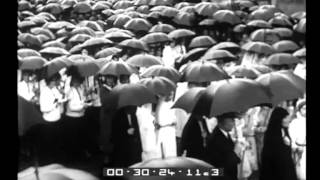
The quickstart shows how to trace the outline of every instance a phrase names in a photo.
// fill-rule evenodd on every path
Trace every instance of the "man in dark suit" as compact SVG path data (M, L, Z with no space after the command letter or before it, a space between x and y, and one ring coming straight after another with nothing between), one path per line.
M229 132L234 128L235 124L235 119L238 115L235 113L226 113L222 115L217 116L218 124L211 134L208 139L207 148L206 146L205 153L207 158L207 162L211 164L217 168L223 168L224 176L220 179L229 180L237 180L237 166L239 162L240 164L240 159L237 155L234 150L235 145L233 141L230 136Z

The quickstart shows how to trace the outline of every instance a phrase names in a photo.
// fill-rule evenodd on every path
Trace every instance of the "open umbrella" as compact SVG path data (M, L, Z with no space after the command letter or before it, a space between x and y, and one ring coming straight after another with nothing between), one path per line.
M153 26L146 20L141 18L134 18L130 20L123 26L126 28L126 29L134 31L147 31L145 32L149 31L149 29Z
M235 66L233 67L228 69L227 72L228 72L230 76L241 77L239 78L244 77L251 79L256 79L260 74L257 70L252 67L240 66Z
M74 5L73 10L74 12L81 13L86 13L91 12L92 9L90 4L86 2L78 2L78 3Z
M97 3L92 6L92 10L95 11L102 11L106 9L109 9L110 6L106 5L107 4L98 3L99 1Z
M222 22L227 23L233 25L240 24L241 22L240 18L236 15L235 15L233 11L227 10L220 10L216 11L213 15L213 18L217 20L218 22Z
M277 53L275 54L274 54L268 57L263 63L263 64L268 65L278 65L291 64L295 64L300 62L300 60L296 57L288 53Z
M87 172L80 170L76 169L66 168L63 166L59 164L52 164L44 166L38 168L32 167L26 169L18 173L18 176L17 176L19 180L33 180L37 179L46 180L68 180L72 179L83 180L98 180L98 178L94 176ZM38 179L36 176L35 169L37 169L38 173Z
M149 11L149 6L145 5L141 5L143 6L139 6L136 10L138 12L143 14L147 14L151 11Z
M180 9L181 9L186 6L190 6L194 4L195 3L185 2L178 2L180 3L176 3L174 6L175 8Z
M268 22L264 20L258 19L254 19L256 20L252 20L247 23L247 26L258 28L272 28L271 24Z
M139 54L131 57L126 60L127 63L133 66L142 67L149 67L155 65L160 65L162 64L160 59L157 57L152 55L146 54Z
M297 20L301 20L301 19L306 17L306 12L304 11L297 11L299 12L294 12L293 15L292 13L290 17Z
M59 3L50 3L48 4L47 4L43 7L43 11L50 12L48 13L55 14L59 14L63 12L63 9Z
M40 51L41 54L45 54L60 55L69 55L69 52L64 49L57 47L47 47L41 50Z
M280 28L274 28L273 31L277 33L281 38L291 38L293 34L293 31L291 29L282 27L278 27Z
M205 61L196 61L189 64L183 69L182 74L181 80L183 81L190 82L207 82L216 81L228 78L228 76L226 72L220 68L215 64L211 62Z
M136 70L125 62L119 61L111 61L107 63L100 69L99 74L106 75L112 75L116 76L123 75L130 75L136 72Z
M134 3L135 7L136 6L148 5L149 1L147 0L136 0Z
M302 97L305 92L306 83L305 80L296 75L290 71L276 71L278 72L274 72L262 75L255 80L260 83L266 87L269 88L273 95L272 100L273 104L276 105L281 102L283 101L297 99Z
M42 45L42 41L36 36L32 34L28 33L23 33L19 35L18 36L18 40L25 44L37 46L41 47L40 46Z
M152 32L154 33L150 33L146 35L139 39L141 40L148 44L159 43L171 41L171 40L168 35L162 32Z
M55 41L50 41L43 44L42 47L42 48L51 47L56 47L60 48L65 49L66 46L67 45L57 40L53 40Z
M20 69L25 70L34 70L42 68L43 66L47 61L47 60L42 57L38 56L30 56L26 57L22 59L21 58L21 62Z
M199 26L211 26L215 25L217 21L213 19L205 19L199 22Z
M113 9L126 9L130 7L134 4L134 2L125 0L120 1L116 2L113 6Z
M250 18L253 19L258 19L267 21L272 18L274 17L274 13L265 9L260 9L260 8L256 10L252 12L251 11Z
M123 41L123 40L132 38L132 36L122 31L115 31L113 32L109 32L104 35L104 38L106 38L116 42Z
M187 6L180 8L182 9L179 9L180 12L191 13L192 14L196 13L196 10L194 6L192 5L188 6Z
M177 86L176 85L176 84L167 78L165 77L151 77L149 78L145 78L141 79L138 83L140 83L144 85L155 94L158 95L164 96L169 95L173 92L174 92Z
M202 36L198 36L193 38L190 43L189 46L190 50L192 48L209 47L210 47L216 44L217 42L209 36L204 35Z
M160 12L161 14L161 16L171 18L175 17L179 12L179 10L173 7L168 7L166 8Z
M24 49L19 49L17 52L19 57L20 56L22 58L30 56L39 56L40 58L41 54L37 51L33 50L34 49L22 48Z
M74 29L75 27L75 25L69 22L65 21L57 21L55 22L51 22L48 24L43 26L43 28L47 27L48 28L51 30L58 30L64 28Z
M242 49L248 51L248 52L252 52L262 54L269 55L275 52L275 49L273 47L266 43L262 42L254 42L252 41L247 43L242 46Z
M214 13L219 10L219 6L217 4L208 2L203 2L199 3L194 6L196 11L199 15L211 17L213 14Z
M91 38L91 36L86 34L77 34L73 36L67 41L74 43L82 43Z
M292 27L293 24L290 22L289 18L285 18L284 16L275 16L275 17L269 20L269 22L272 26L277 27Z
M268 29L259 29L255 31L250 34L250 38L252 41L256 41L267 42L268 44L272 44L278 41L280 41L280 37L275 31Z
M207 50L207 48L195 48L189 51L185 54L183 56L180 63L178 64L182 65L188 62L189 61L195 61L200 59L204 54Z
M23 1L19 1L18 6L18 10L20 11L29 10L34 7L33 6L30 2L29 2L24 0Z
M97 74L100 69L100 66L94 61L87 60L85 61L73 61L73 64L71 64L77 68L80 75L84 77L92 76L93 75Z
M179 12L175 17L174 15L173 22L174 22L179 25L190 26L191 26L195 23L193 23L195 19L195 16L193 14L184 12Z
M71 35L81 34L85 34L90 36L93 37L95 36L95 32L90 28L88 27L77 27L71 31Z
M208 87L207 88L200 98L203 96L207 96L213 99L212 104L210 104L210 108L209 117L217 116L229 112L241 112L246 110L252 107L264 104L271 104L271 93L263 86L254 80L238 78L233 79L229 79L216 82Z
M166 34L171 32L172 31L176 29L174 26L168 24L164 24L160 23L161 24L157 24L152 27L149 31L150 33L157 32L161 32L166 33Z
M226 50L232 53L233 54L235 54L240 51L240 46L237 44L233 42L221 42L217 44L210 48L213 50Z
M122 47L127 47L140 50L144 51L148 51L148 48L145 42L141 40L135 39L128 39L126 40L125 40L119 43L118 45Z
M78 25L80 27L88 27L92 29L94 31L103 31L102 27L96 22L94 21L83 20L85 21L81 21Z
M106 48L96 53L95 56L97 58L104 58L109 56L114 55L121 52L122 50L118 48L114 47L109 47L111 48Z
M137 83L133 83L135 84L121 84L114 87L110 93L110 96L116 97L112 99L115 100L109 103L115 105L115 107L119 108L127 106L140 106L144 104L151 103L155 103L157 102L155 94L144 85Z
M65 56L60 56L62 57L58 57L53 59L49 62L45 63L44 66L45 67L47 68L47 77L49 77L58 72L63 68L65 67L69 67L74 63Z
M272 69L269 67L265 65L252 65L251 67L258 71L260 75L261 74L264 74L272 72Z
M103 38L94 38L96 37L89 39L85 41L82 45L83 48L85 48L97 46L101 46L110 45L114 43L110 40Z
M82 44L80 44L73 46L69 51L69 53L74 54L81 53L82 49Z
M72 55L68 57L68 59L74 62L77 61L92 61L96 60L92 57L87 55L78 54L74 54L76 55Z
M55 35L48 29L45 29L41 27L34 27L36 28L32 28L30 31L31 33L36 35L41 34L43 34L47 36L51 39L55 39Z
M31 28L36 26L36 23L32 21L28 20L24 20L26 21L22 21L18 23L18 28L22 29L25 28Z
M172 0L165 0L159 1L155 0L151 0L149 3L149 5L154 6L165 6L166 5L171 6L172 4Z
M184 37L188 37L196 35L193 31L186 29L177 29L173 31L168 34L169 38L174 39L182 38Z
M174 82L178 82L180 78L180 76L179 72L175 69L174 68L161 65L155 65L148 67L141 75L141 77L155 77L160 76L165 77L169 79Z
M207 88L201 87L193 87L187 91L181 96L178 98L172 107L173 108L179 108L184 110L188 113L192 113L193 110L195 105L198 100L200 96L205 90Z
M299 47L295 42L289 40L284 40L277 42L272 45L277 52L288 52L290 53L295 51L300 48Z
M294 52L293 56L300 58L305 58L306 56L306 48L302 48Z
M294 25L294 30L297 32L305 34L306 32L306 18L301 19L298 23L299 24Z
M114 16L115 18L115 20L113 22L113 26L116 27L123 28L126 23L133 18L125 14L121 14L119 15Z
M206 53L200 58L203 60L221 60L225 62L232 61L238 60L237 59L233 54L226 50L216 50L211 48L209 49L208 49Z

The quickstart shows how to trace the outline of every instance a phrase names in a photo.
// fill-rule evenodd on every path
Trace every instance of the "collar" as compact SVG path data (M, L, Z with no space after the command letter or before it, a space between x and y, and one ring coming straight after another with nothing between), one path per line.
M226 138L228 138L228 133L224 130L220 128L219 128L221 132L225 135Z

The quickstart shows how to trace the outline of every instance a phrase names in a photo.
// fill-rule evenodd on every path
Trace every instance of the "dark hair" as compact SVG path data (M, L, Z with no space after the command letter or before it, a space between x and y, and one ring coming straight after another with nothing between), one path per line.
M61 79L61 75L59 73L55 73L55 74L49 77L47 77L46 76L45 81L48 86L50 82L55 81Z
M73 86L75 81L78 81L80 84L84 82L83 81L86 79L84 77L80 76L73 76L71 77L70 86Z
M240 114L236 112L229 112L216 116L218 123L222 123L226 118L236 118L240 116Z

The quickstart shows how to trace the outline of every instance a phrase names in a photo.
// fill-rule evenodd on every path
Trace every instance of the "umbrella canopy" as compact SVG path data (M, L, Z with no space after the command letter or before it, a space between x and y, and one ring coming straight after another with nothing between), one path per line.
M124 14L120 14L115 16L114 17L116 18L113 23L113 26L116 27L123 28L126 23L133 18L129 16Z
M109 56L114 55L121 52L122 50L118 48L114 47L109 47L111 48L106 48L100 51L95 54L95 58L104 58Z
M60 70L65 67L69 67L74 63L65 56L60 56L62 57L58 57L53 59L49 62L45 63L44 66L45 67L47 68L47 77L49 77L60 71Z
M94 21L83 20L85 21L81 21L78 25L80 27L88 27L95 31L103 31L102 27L96 22Z
M206 96L213 99L212 103L210 107L209 117L217 116L225 113L232 112L241 112L258 105L267 104L271 104L271 93L267 89L257 82L253 80L247 79L237 78L233 78L235 79L231 79L219 81L209 86L200 98L203 96Z
M162 32L167 34L176 29L174 26L167 24L157 24L153 26L149 31L150 33L157 32Z
M228 51L226 50L216 50L211 48L209 49L208 49L206 53L200 58L203 60L218 60L229 61L233 61L237 59L235 56Z
M157 57L152 55L146 54L139 54L131 57L126 60L127 63L133 66L142 67L149 67L155 65L160 65L162 64L160 59Z
M252 19L258 19L267 21L272 18L274 17L274 12L272 12L268 10L259 8L260 9L254 10L256 11L251 12L250 17Z
M179 108L184 110L188 113L192 113L193 110L196 103L199 99L200 95L204 92L206 88L202 87L193 87L187 91L181 96L178 98L172 107L173 108Z
M122 47L127 47L135 49L138 49L144 51L148 51L148 48L145 42L141 40L135 39L129 39L125 40L119 43L118 45Z
M149 78L145 78L141 79L138 83L140 83L144 85L155 94L158 95L165 96L169 95L173 92L174 92L177 86L176 85L176 84L167 78L165 77L151 77Z
M213 18L217 20L218 22L222 22L227 23L233 25L238 24L242 23L241 22L240 18L236 15L235 14L233 11L227 10L220 10L216 11L213 15Z
M77 67L78 71L81 76L86 77L91 76L97 74L100 69L100 67L95 61L89 60L85 60L87 61L73 61L73 66Z
M293 31L291 29L282 27L278 27L280 28L274 28L273 31L277 33L281 38L288 38L292 37L293 33Z
M227 73L220 68L215 64L211 62L205 61L196 61L189 64L183 69L182 74L181 80L183 81L190 82L207 82L216 81L220 80L225 79L228 77Z
M216 44L217 42L209 36L204 35L202 36L198 36L192 39L189 45L189 48L193 48L206 47L210 47Z
M51 47L56 47L60 48L65 49L66 45L63 43L57 40L53 40L55 41L50 41L43 44L42 47L42 48Z
M94 61L95 59L90 56L86 55L78 54L74 54L76 55L72 55L68 57L68 59L75 62L76 61Z
M306 12L304 11L297 11L299 12L294 12L293 15L292 13L290 17L297 20L302 20L300 19L306 18Z
M51 39L55 39L55 35L48 29L45 29L41 27L34 27L36 28L32 28L30 31L31 33L35 35L42 34L47 36Z
M23 33L19 35L18 36L18 40L25 44L33 45L41 47L40 46L42 45L42 41L36 36L32 34L28 33Z
M73 36L67 41L74 43L82 43L91 38L92 38L92 36L85 34L77 34Z
M155 65L148 67L141 75L141 77L155 77L160 76L165 77L169 79L174 82L178 82L180 78L180 76L179 72L175 69L174 68L161 65Z
M306 18L304 18L300 20L298 24L294 25L294 30L297 32L305 34L306 32Z
M292 27L293 24L290 22L289 18L287 18L283 16L277 16L273 17L273 18L269 20L269 22L272 26L285 27Z
M256 79L260 74L257 70L252 67L240 66L235 66L231 68L229 68L227 72L228 72L230 76L241 77L239 78L244 77L251 79Z
M149 3L149 5L154 6L165 6L166 5L171 6L172 4L172 0L165 0L159 1L155 0L151 0Z
M263 63L263 64L268 65L278 65L291 64L295 64L300 62L300 60L296 57L288 53L277 53L275 54L274 54L268 57Z
M59 164L51 164L49 165L43 166L38 168L39 175L39 179L44 180L54 180L52 179L59 180L68 180L72 179L83 180L97 180L99 179L95 177L89 173L81 170L76 169L66 168L63 166ZM18 179L21 180L30 180L37 179L35 175L35 167L30 167L18 173Z
M255 71L256 69L258 73L259 71L259 74L264 74L272 72L272 69L269 67L265 65L252 65L251 67L255 69Z
M159 43L171 41L171 40L167 34L160 32L152 32L154 33L150 33L146 35L139 39L141 40L148 44Z
M184 12L179 12L175 17L174 15L173 22L174 22L179 25L190 26L194 25L193 24L194 19L195 21L195 16L193 14Z
M168 34L169 38L174 39L182 38L184 37L188 37L196 35L193 31L186 29L177 29L173 31Z
M41 54L45 54L60 55L69 55L69 52L64 49L57 47L47 47L41 50L40 51Z
M157 102L155 94L144 85L137 83L133 83L135 84L122 84L118 85L114 88L112 90L110 93L110 96L114 96L114 102L110 102L110 104L114 104L118 108L124 107L127 106L140 106L147 103L155 103Z
M74 29L75 27L75 25L69 22L65 21L57 21L55 22L51 22L46 25L46 24L42 27L44 28L46 27L52 30L58 30L64 28Z
M73 10L74 12L81 13L86 13L91 12L92 8L91 10L91 5L87 2L78 2L78 3L74 5Z
M24 49L19 49L17 52L19 57L20 56L22 58L30 56L39 56L40 58L41 54L37 51L33 50L34 49L22 48Z
M136 0L134 3L135 7L136 6L148 5L149 1L147 0Z
M147 31L145 32L149 31L149 30L152 26L148 21L142 18L134 18L130 20L123 26L126 28L126 29L134 31Z
M109 62L103 66L99 72L99 74L106 75L112 75L116 76L123 75L130 75L136 72L134 68L133 68L125 62L119 61L111 61Z
M277 52L288 52L290 53L295 51L299 49L299 47L295 42L288 40L281 40L283 41L276 42L276 43L272 45Z
M216 24L216 20L212 19L205 19L199 22L199 26L212 26Z
M82 44L79 44L74 46L68 51L72 54L74 54L81 53L82 49Z
M143 14L147 14L150 13L149 8L149 6L147 5L141 5L143 6L139 6L136 10L138 12Z
M196 11L199 15L211 17L213 14L214 13L219 10L219 6L217 4L208 2L203 2L199 3L194 6Z
M105 34L107 35L104 35L104 38L110 39L110 40L118 42L120 41L124 41L123 40L132 38L132 36L122 31L115 31L113 32L109 32Z
M23 28L29 28L37 26L36 25L36 23L30 20L26 20L18 23L18 28L22 29Z
M233 28L233 32L241 33L245 32L245 31L247 27L247 26L243 24L239 24L237 25Z
M92 6L92 10L95 11L102 11L106 9L109 9L111 7L106 4L99 3L99 0L97 3ZM101 0L100 2L102 2Z
M240 51L240 46L237 44L233 42L221 42L217 44L210 48L213 50L226 50L232 53L233 54L235 54Z
M173 7L166 7L168 8L164 8L164 10L160 12L161 14L161 16L168 17L168 18L172 18L176 16L179 12L179 10Z
M293 56L300 58L305 58L306 56L306 48L301 48L303 49L300 49L295 52L294 52Z
M82 34L86 34L92 37L96 36L95 35L95 33L91 28L87 27L77 27L71 31L71 35Z
M30 56L26 57L22 59L21 58L21 62L20 69L23 70L34 70L39 69L43 67L46 62L47 64L47 60L39 56Z
M196 13L196 10L194 6L192 5L188 6L186 6L181 8L179 11L181 12L192 13L192 14Z
M248 52L252 52L262 54L269 55L275 52L275 49L273 47L266 43L262 42L252 42L252 41L247 43L242 46L242 49L248 51Z
M268 44L272 44L278 41L280 41L280 38L275 31L268 29L259 29L255 31L250 34L250 38L252 41L256 41L267 42Z
M99 46L110 45L114 43L110 40L103 38L94 38L96 37L89 39L85 41L82 45L83 48L95 46Z
M254 20L252 20L247 23L247 26L258 28L272 28L271 24L268 22L264 20L258 19Z
M266 87L269 88L273 95L272 97L272 101L274 105L276 105L281 102L283 101L297 99L302 97L305 92L306 84L305 85L305 80L291 72L292 71L276 71L278 72L274 72L262 75L255 80L260 83Z
M207 50L207 48L195 48L189 51L185 54L184 54L182 59L180 63L180 65L187 63L189 61L195 61L200 59L204 54Z
M132 6L134 2L123 0L124 1L119 1L117 2L113 5L113 9L126 9Z
M48 3L50 4L46 4L43 8L43 11L50 12L48 13L55 14L61 14L59 13L63 12L63 8L59 5L61 4L55 3Z

